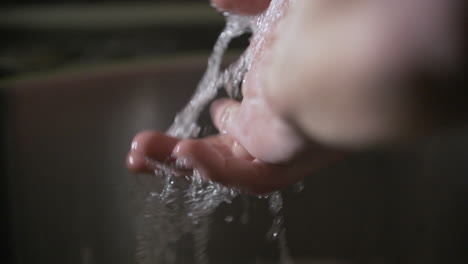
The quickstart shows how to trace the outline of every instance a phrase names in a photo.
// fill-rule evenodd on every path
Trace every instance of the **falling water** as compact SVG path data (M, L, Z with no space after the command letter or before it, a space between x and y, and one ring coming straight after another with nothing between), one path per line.
M208 264L207 247L211 214L222 202L231 203L233 199L241 193L238 189L229 188L206 179L196 170L187 171L184 161L180 160L171 165L147 159L147 164L154 170L155 174L144 182L146 193L144 200L142 229L139 233L138 241L137 260L139 264L147 264L164 263L171 264L188 262L176 254L175 249L181 237L187 234L193 234L194 252L193 261L198 264ZM268 10L256 17L249 17L226 14L226 25L216 42L205 73L189 103L176 117L166 134L180 138L195 138L199 136L201 130L197 122L201 113L217 94L219 89L224 87L230 96L234 98L240 94L240 88L244 75L250 68L254 54L260 53L266 40L265 34L282 13L284 5L290 1L278 0L273 0ZM270 239L278 242L282 264L287 264L291 263L286 245L283 212L283 200L280 192L276 192L268 196L270 210L273 216L273 223L268 235ZM238 60L221 72L221 64L226 50L231 40L249 32L253 33L252 45ZM240 218L242 223L247 223L248 219L247 210ZM226 221L231 222L233 218L228 217Z

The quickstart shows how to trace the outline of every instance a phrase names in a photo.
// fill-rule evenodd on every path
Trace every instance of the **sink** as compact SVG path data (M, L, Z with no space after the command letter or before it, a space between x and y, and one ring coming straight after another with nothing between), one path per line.
M135 263L137 208L134 202L133 176L125 168L125 157L134 134L145 129L166 130L173 120L175 113L183 107L190 97L206 65L206 55L126 63L31 77L0 83L2 94L7 104L5 115L8 133L6 138L8 202L10 220L11 246L15 263L100 263L127 264ZM291 255L301 263L461 263L466 257L467 227L468 219L466 207L468 140L466 130L453 135L436 138L418 151L401 153L370 152L354 155L345 161L307 178L305 189L299 193L290 188L284 191L286 228ZM244 210L242 198L229 205L223 205L214 213L208 250L212 263L275 263L278 256L277 244L266 241L265 235L272 221L265 201L247 197L250 202L248 225L237 221ZM181 244L180 254L189 254L190 248L183 248ZM229 223L223 221L228 214L235 219Z

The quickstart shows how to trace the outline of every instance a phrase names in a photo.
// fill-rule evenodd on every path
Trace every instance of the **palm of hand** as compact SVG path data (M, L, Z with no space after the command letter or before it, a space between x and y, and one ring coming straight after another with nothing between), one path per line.
M180 140L155 131L142 132L136 136L127 160L127 165L130 170L137 172L150 172L143 157L165 162L174 158L186 160L189 167L199 170L203 175L213 180L229 186L239 187L255 193L265 193L279 189L305 176L309 173L325 165L335 159L337 153L329 151L317 146L312 147L290 126L270 109L262 92L261 86L258 80L255 62L247 76L243 86L243 98L242 102L222 98L211 105L211 115L215 125L221 133L215 136L199 139Z

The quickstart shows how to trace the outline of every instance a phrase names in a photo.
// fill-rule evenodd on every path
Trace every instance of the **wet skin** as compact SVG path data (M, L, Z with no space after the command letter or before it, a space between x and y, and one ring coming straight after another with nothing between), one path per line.
M341 157L341 153L329 149L310 142L302 136L292 127L270 109L259 87L254 63L251 71L247 75L242 88L244 97L242 102L226 99L217 100L211 106L210 110L212 119L221 134L201 139L192 139L182 140L168 136L158 131L148 131L142 132L135 136L127 161L127 166L130 171L138 173L153 173L145 162L145 157L162 162L171 162L177 159L185 159L189 167L199 170L207 177L228 186L237 187L259 194L277 190L297 181L319 169L329 165ZM220 9L236 13L252 15L264 11L268 6L270 0L239 0L235 1L223 0L213 0L213 4Z

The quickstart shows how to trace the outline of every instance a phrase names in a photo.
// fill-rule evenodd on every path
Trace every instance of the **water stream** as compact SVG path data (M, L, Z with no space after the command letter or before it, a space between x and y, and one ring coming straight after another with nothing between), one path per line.
M205 179L197 170L186 172L183 160L171 165L147 159L147 162L155 172L153 176L140 176L152 178L145 181L145 192L142 224L143 228L139 233L138 239L137 260L139 264L164 264L187 263L208 264L207 246L212 213L222 202L229 203L242 192ZM253 17L247 17L225 14L226 20L226 25L215 44L213 52L208 61L207 69L190 101L186 106L176 117L166 134L180 138L195 138L200 136L201 129L197 122L201 113L215 97L220 89L224 87L231 97L237 97L240 93L240 88L245 74L250 68L254 55L261 51L262 46L266 40L265 35L273 23L282 13L282 5L290 1L278 0L273 0L268 10L259 16ZM267 235L269 240L277 241L280 252L280 263L285 264L291 263L288 252L285 235L282 196L280 192L276 192L267 196L273 220L272 226ZM252 46L234 63L221 72L221 66L224 54L231 40L249 32L253 34ZM192 234L194 246L194 255L192 260L182 259L176 252L176 246L179 240L187 234ZM248 215L246 209L240 220L244 223L248 222ZM183 169L186 177L175 177ZM233 217L226 217L227 221L232 221ZM248 205L248 199L243 203Z

